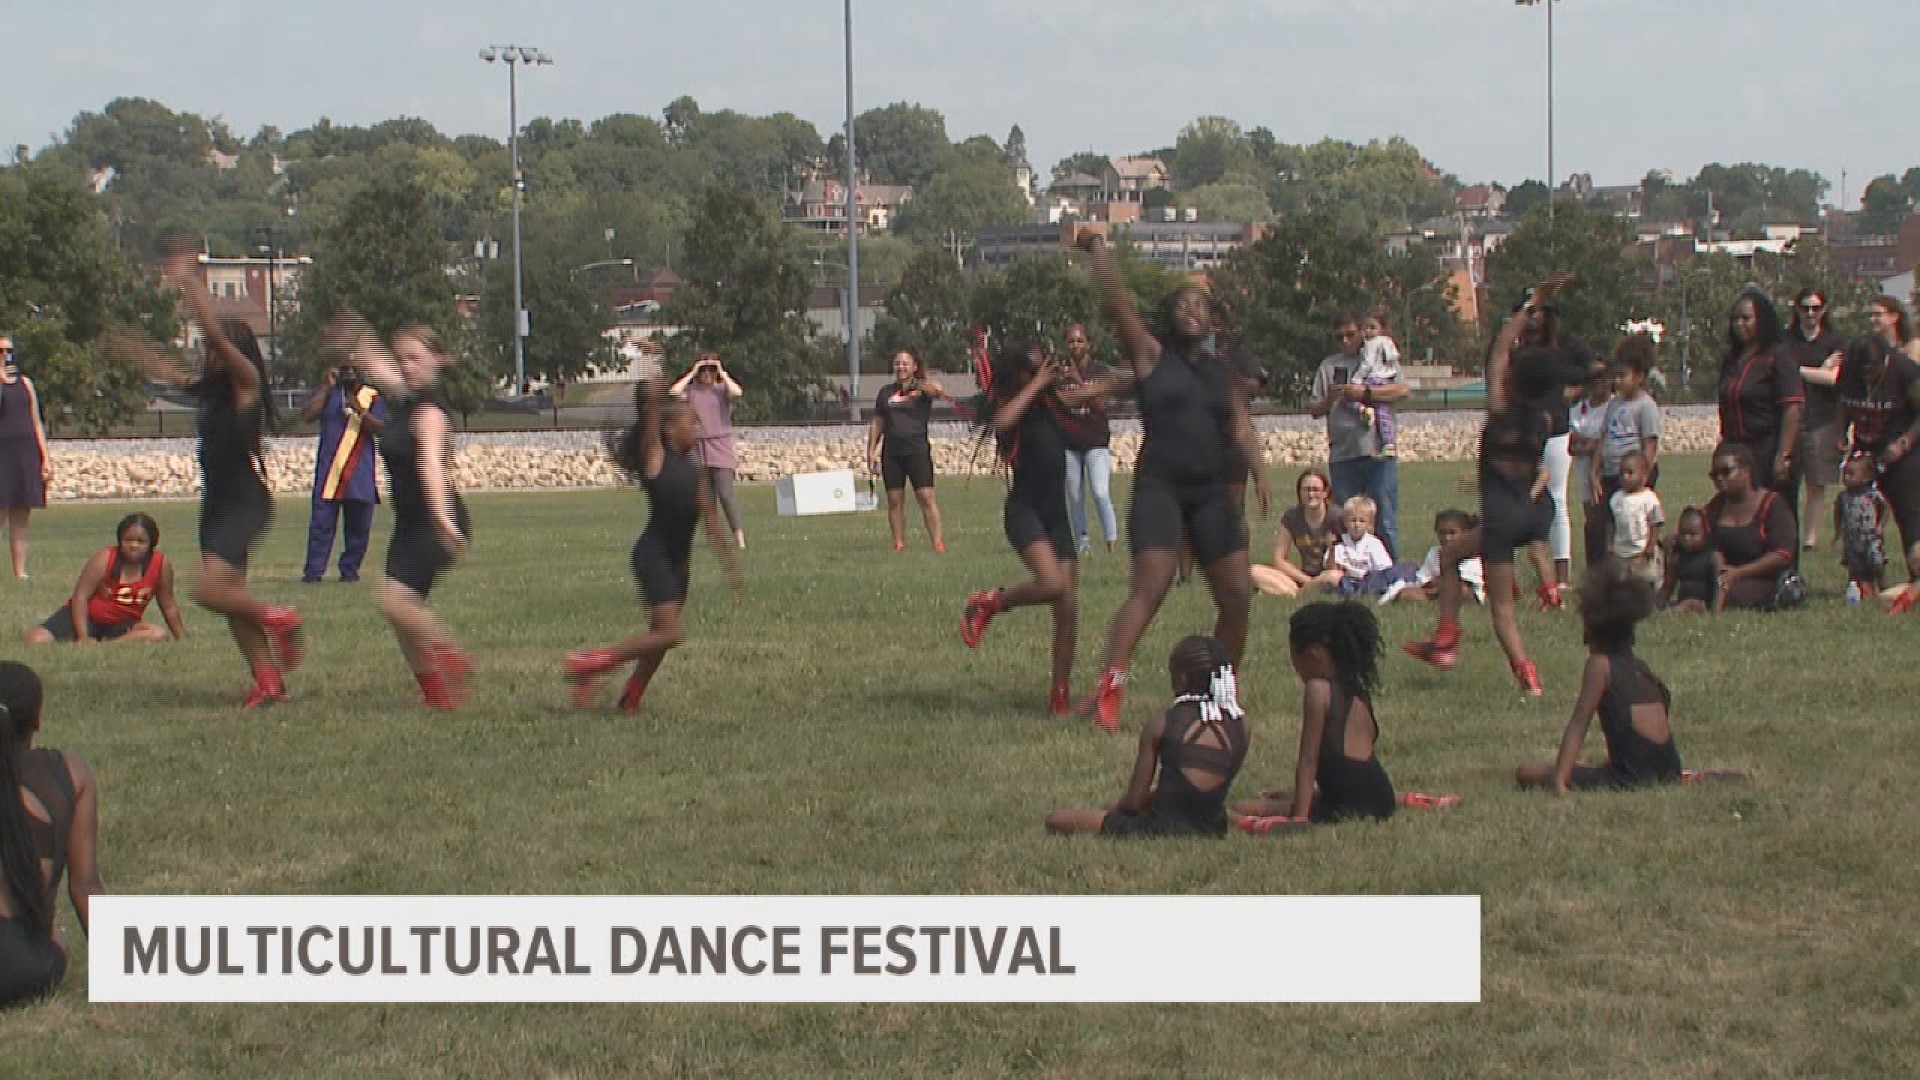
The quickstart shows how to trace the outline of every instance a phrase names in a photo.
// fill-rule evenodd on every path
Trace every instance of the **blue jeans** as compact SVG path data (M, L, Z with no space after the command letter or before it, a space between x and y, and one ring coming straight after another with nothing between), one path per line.
M1109 448L1101 447L1083 451L1066 450L1066 490L1070 520L1075 537L1083 544L1088 541L1088 523L1085 511L1082 482L1084 477L1091 492L1100 521L1104 540L1112 543L1118 539L1117 519L1110 492L1112 458Z
M1390 556L1398 560L1397 516L1399 492L1397 458L1355 458L1330 462L1329 470L1335 507L1354 495L1365 495L1376 504L1377 512L1374 532L1382 541Z

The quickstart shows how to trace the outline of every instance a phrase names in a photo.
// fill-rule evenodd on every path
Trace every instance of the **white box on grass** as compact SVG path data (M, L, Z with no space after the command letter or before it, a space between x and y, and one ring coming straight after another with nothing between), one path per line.
M778 512L781 516L803 516L834 513L854 512L857 508L855 475L849 469L794 475L781 478L775 483Z

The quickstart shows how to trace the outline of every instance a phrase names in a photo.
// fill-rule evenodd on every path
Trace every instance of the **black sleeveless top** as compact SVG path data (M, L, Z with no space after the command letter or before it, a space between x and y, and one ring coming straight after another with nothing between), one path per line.
M258 406L243 414L233 403L230 390L222 386L202 389L196 417L197 456L202 475L204 501L221 504L258 501L270 498L257 456L261 437L261 418Z
M1138 394L1143 440L1139 472L1143 480L1159 480L1180 485L1225 484L1228 456L1235 440L1228 367L1197 345L1189 353L1165 345L1151 374L1139 385Z
M659 473L651 478L642 477L640 483L648 498L651 515L641 537L664 544L673 553L680 556L690 553L693 537L699 521L699 465L693 453L663 448L663 461Z
M1191 741L1199 735L1194 728L1203 723L1198 703L1177 703L1166 712L1164 730L1158 745L1158 779L1150 815L1156 819L1181 821L1225 830L1227 793L1243 764L1248 748L1248 729L1245 717L1224 716L1219 720L1226 745L1224 749ZM1221 782L1210 790L1198 789L1186 774L1189 769L1222 777Z
M59 750L34 748L26 751L21 762L21 785L39 801L48 813L51 822L44 822L30 812L27 816L29 836L37 859L51 861L45 884L45 910L53 911L66 868L68 855L67 846L77 798L64 757Z
M1608 768L1636 782L1674 781L1680 778L1681 762L1671 735L1665 744L1655 743L1633 728L1632 717L1633 707L1658 704L1666 711L1671 725L1671 695L1664 683L1632 652L1609 654L1609 681L1598 708L1598 714L1608 753Z
M1536 474L1543 457L1546 444L1552 436L1549 415L1535 402L1516 398L1504 409L1489 414L1481 433L1478 465L1483 479L1490 473L1512 481L1531 481Z
M1391 817L1398 805L1390 780L1377 757L1378 723L1370 698L1360 698L1373 725L1376 753L1364 759L1348 758L1345 749L1347 724L1355 699L1335 683L1323 729L1316 769L1316 791L1309 816L1314 823L1364 817L1383 819Z
M436 387L402 399L388 399L389 421L380 442L380 452L387 468L396 531L421 528L428 524L431 510L420 460L421 446L417 424L427 410L437 410L450 417L450 411ZM456 489L449 491L457 522L464 522L464 505ZM443 461L448 484L452 489L453 461ZM451 456L452 448L450 439L447 453Z
M1066 444L1055 409L1060 406L1050 390L1036 397L1023 414L1006 450L1011 474L1010 498L1041 509L1065 508L1066 503ZM1014 395L1008 394L1004 400L1011 400Z

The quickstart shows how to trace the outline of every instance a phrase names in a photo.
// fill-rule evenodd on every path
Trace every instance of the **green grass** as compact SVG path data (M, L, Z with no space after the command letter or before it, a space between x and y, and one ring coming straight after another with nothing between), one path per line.
M943 482L951 554L931 555L916 522L910 552L892 555L877 515L778 520L769 488L748 490L750 598L735 606L700 552L685 648L670 658L640 717L569 712L555 668L564 651L609 640L636 623L625 552L645 511L626 492L476 497L477 548L435 599L479 657L478 704L452 716L425 713L364 588L297 585L305 505L288 502L254 576L262 596L303 606L314 645L290 706L259 715L233 711L245 678L224 633L193 609L188 644L31 651L50 689L44 740L90 758L103 786L103 867L111 890L165 893L1473 893L1484 897L1484 1004L1446 1007L536 1006L91 1006L82 949L57 1000L0 1017L0 1076L253 1077L1030 1076L1885 1077L1919 1072L1913 896L1920 884L1910 736L1917 623L1844 608L1831 554L1809 560L1817 605L1793 616L1654 621L1641 651L1675 688L1678 743L1688 764L1748 769L1749 785L1556 799L1513 791L1511 766L1553 750L1582 655L1572 616L1522 616L1550 693L1531 706L1514 695L1484 617L1469 617L1462 667L1441 676L1394 652L1380 704L1383 758L1398 787L1466 792L1464 806L1286 839L1120 844L1044 837L1039 820L1052 805L1098 805L1120 793L1134 743L1038 719L1046 688L1043 614L1025 611L999 621L977 654L960 646L953 626L966 591L1013 578L993 483ZM1283 652L1287 604L1258 596L1243 695L1256 726L1242 792L1287 783L1299 695ZM92 506L35 515L32 581L2 582L12 635L50 612L124 507ZM1175 638L1211 625L1205 591L1187 586L1170 600L1141 649L1130 729L1166 701L1158 671ZM1124 562L1101 555L1085 568L1082 689L1124 585ZM1404 546L1417 555L1462 466L1407 468ZM1703 460L1668 462L1668 513L1705 494ZM156 504L166 550L191 555L194 506ZM1431 612L1406 604L1384 616L1393 644L1427 630Z

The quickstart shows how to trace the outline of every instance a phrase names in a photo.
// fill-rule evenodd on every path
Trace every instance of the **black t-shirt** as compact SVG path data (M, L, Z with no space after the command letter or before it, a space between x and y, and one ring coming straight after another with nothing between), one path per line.
M1107 404L1104 397L1096 397L1077 407L1067 407L1056 400L1060 433L1066 448L1079 452L1103 448L1111 442L1111 427ZM1105 365L1094 363L1079 371L1068 370L1062 374L1058 386L1069 387L1110 374L1113 370Z
M1839 333L1823 326L1814 339L1803 338L1798 325L1788 328L1776 351L1786 356L1796 367L1820 368L1834 351L1846 351L1847 343ZM1804 382L1805 408L1802 429L1824 426L1834 423L1839 414L1840 396L1838 388Z
M1787 406L1806 402L1798 364L1788 350L1776 349L1756 352L1741 359L1729 359L1723 364L1718 393L1721 436L1724 440L1761 445L1777 438L1782 414Z
M934 398L923 390L906 390L897 383L890 383L880 389L875 402L875 412L882 420L883 452L890 455L913 453L930 448L928 433Z
M1843 422L1853 424L1853 450L1878 453L1906 432L1920 413L1920 366L1898 349L1877 338L1863 338L1848 350L1837 385Z
M1178 484L1224 483L1227 457L1234 438L1228 368L1197 347L1189 355L1166 345L1150 376L1138 388L1144 440L1139 473Z

